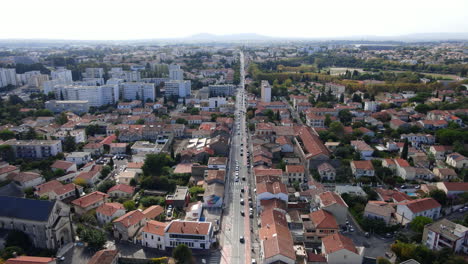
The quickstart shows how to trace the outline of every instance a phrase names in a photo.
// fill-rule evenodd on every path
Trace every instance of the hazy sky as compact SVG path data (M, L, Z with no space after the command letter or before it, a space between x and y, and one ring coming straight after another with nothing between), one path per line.
M225 34L250 33L281 37L327 37L369 35L387 36L415 33L446 32L468 32L468 0L394 0L390 1L374 0L233 0L101 0L1 0L2 20L0 31L0 38L42 38L65 39L135 39L183 37L199 33Z

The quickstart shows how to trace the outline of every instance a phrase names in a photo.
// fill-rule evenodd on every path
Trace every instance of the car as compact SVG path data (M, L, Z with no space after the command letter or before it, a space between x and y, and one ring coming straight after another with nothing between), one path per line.
M464 208L460 208L459 210L458 208L458 212L464 212L466 210Z
M237 177L239 176L239 172L237 170L235 173L236 178Z
M240 236L240 240L239 238L240 243L244 243L245 241L244 237L242 236Z
M235 182L239 182L239 177L236 177L235 180Z
M349 230L350 232L354 232L355 231L353 227L350 227Z
M366 238L369 238L370 237L370 233L369 232L365 232L365 234L364 234Z
M240 153L240 156L243 156L243 153Z
M65 257L63 256L57 256L56 259L60 261L64 261L65 259Z
M240 212L243 217L245 214L243 210L240 211Z
M251 260L251 264L256 264L257 263L255 259L252 258Z
M244 205L244 200L242 198L240 201L241 206L242 205Z
M391 238L393 235L390 233L386 233L385 236L387 238Z
M242 187L241 192L244 193L245 191L244 187L243 189Z
M241 180L246 181L246 178L244 177L241 178L243 179Z
M251 218L253 218L253 213L251 211L249 214L250 219Z

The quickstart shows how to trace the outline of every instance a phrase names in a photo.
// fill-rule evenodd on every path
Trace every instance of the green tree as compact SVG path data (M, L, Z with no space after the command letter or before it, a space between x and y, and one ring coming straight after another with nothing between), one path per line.
M416 111L420 113L426 114L429 111L433 109L429 106L425 104L419 104L413 109Z
M448 198L446 194L443 190L435 189L437 190L431 190L429 194L429 196L436 200L437 201L443 206L447 204L447 200Z
M187 245L183 244L179 244L174 250L172 255L173 257L176 261L176 263L181 264L189 264L193 262L192 256L192 252L190 248Z
M196 197L199 193L200 194L204 193L205 189L202 187L198 186L194 186L189 189L189 192L192 197Z
M408 156L408 152L409 144L408 139L405 139L404 144L401 155L401 158L407 160Z
M123 204L123 205L128 213L129 210L130 211L132 211L136 209L136 205L134 201L132 200L127 200L129 201L125 201Z
M115 181L111 180L106 180L102 182L97 186L97 190L104 193L108 193L106 192L111 188L116 185Z
M1 130L0 133L0 139L3 140L7 140L15 138L15 136L14 132L13 132L9 130Z
M62 125L68 122L68 120L67 115L63 112L59 114L56 118L56 122L60 125Z
M433 221L431 218L422 216L416 216L410 223L410 227L413 231L418 233L422 233L425 225L432 223Z
M155 176L159 175L165 170L164 167L171 166L173 162L173 161L170 157L170 156L164 153L160 153L156 154L150 154L146 155L146 158L143 166L142 169L145 175L155 175Z
M348 125L351 123L353 117L350 111L348 110L342 110L338 113L338 117L343 124Z
M75 138L72 136L71 136L69 132L68 132L63 142L63 150L66 152L72 152L76 150L76 145Z
M96 229L87 227L83 227L83 228L79 234L83 241L87 243L89 247L97 249L101 249L103 247L107 240L106 235L103 231Z
M141 198L140 202L144 207L148 207L154 205L161 205L161 206L165 205L165 198L160 196L147 196L142 198Z
M330 115L328 114L325 115L324 125L327 127L329 127L332 121Z
M392 262L387 259L383 257L378 257L377 260L377 264L392 264Z

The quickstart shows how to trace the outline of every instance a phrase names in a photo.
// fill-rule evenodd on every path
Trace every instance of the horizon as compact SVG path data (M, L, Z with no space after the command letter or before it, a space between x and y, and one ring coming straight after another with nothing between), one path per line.
M24 2L8 1L3 5L4 10L23 10L19 20L17 12L5 12L4 17L5 21L14 21L0 31L0 40L24 39L104 41L184 39L205 33L220 36L244 34L253 34L278 39L342 39L371 36L381 38L395 37L418 34L468 34L468 21L464 11L468 9L468 2L461 0L446 0L442 6L438 1L409 1L397 0L383 8L371 0L346 1L338 0L331 3L317 3L304 0L298 0L286 7L282 1L253 1L241 0L233 4L227 4L212 0L206 0L201 3L184 0L174 3L139 0L129 3L123 0L113 1L106 0L100 1L83 0L73 6L73 10L63 5L63 1L53 0L36 1L26 0L27 9L24 8Z

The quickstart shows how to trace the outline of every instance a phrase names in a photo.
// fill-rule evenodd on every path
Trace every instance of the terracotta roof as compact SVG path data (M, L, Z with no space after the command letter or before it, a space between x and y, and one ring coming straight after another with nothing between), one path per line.
M195 235L197 234L204 235L208 235L208 234L210 230L210 223L208 222L199 222L189 221L175 220L177 221L172 221L169 225L166 232L168 233L187 234L191 234Z
M322 242L323 246L322 251L326 254L330 254L340 250L345 249L352 252L356 254L358 254L358 252L352 240L351 239L340 234L333 234L322 238Z
M46 263L55 262L55 258L43 257L23 256L18 256L20 257L12 258L8 259L5 263L6 264L42 264Z
M142 212L138 210L133 210L135 211L131 211L120 217L114 220L113 223L120 223L125 227L127 228L138 223L145 218L145 216Z
M35 187L36 193L40 196L42 196L44 194L52 191L63 186L64 185L60 182L56 180L51 180L51 181L41 184Z
M99 213L107 216L111 216L115 214L118 210L125 210L124 206L122 204L118 203L104 203L96 209L96 213Z
M280 169L270 169L272 168L265 169L259 168L255 168L254 171L255 176L281 176L283 175L283 171Z
M305 169L303 165L286 165L285 170L288 173L304 173Z
M154 205L147 208L143 211L143 213L147 219L153 219L157 217L163 213L164 212L164 208L162 206L158 205Z
M356 169L365 170L374 170L374 168L371 161L367 160L363 160L365 161L352 161L352 163Z
M114 259L118 257L119 252L118 250L114 250L104 249L106 250L101 250L95 253L92 258L88 261L88 264L110 264L112 263Z
M286 185L280 182L261 182L257 184L257 194L260 194L268 192L268 193L277 194L282 193L287 194L287 189Z
M270 213L269 217L264 217L265 212L262 213L262 226L259 231L259 237L263 243L264 253L264 258L267 259L278 255L282 255L294 260L296 259L294 248L293 240L289 229L287 223L284 225L283 221L277 219L285 219L285 215L275 210L269 210L276 213ZM276 221L272 218L276 215L277 216ZM284 216L282 217L277 217L281 214ZM264 224L264 221L269 222Z
M97 191L91 193L72 201L72 204L85 208L91 205L101 201L104 201L110 195Z
M347 205L341 197L337 194L333 192L329 191L327 192L326 192L319 194L319 197L321 201L324 206L328 206L332 204L339 204L343 206L348 207Z
M166 231L164 231L168 224L166 223L161 222L152 220L149 220L145 225L142 230L142 232L144 232L157 235L160 236L164 236L165 232Z
M210 181L218 180L224 183L225 179L225 171L223 170L207 170L207 176L205 177L205 181L208 183L212 182Z
M6 177L8 178L15 181L23 183L26 182L43 177L39 174L34 172L12 172Z
M401 158L397 158L396 160L395 158L395 162L398 166L403 167L410 167L410 164L408 163L409 162Z
M331 163L325 162L321 164L317 167L318 172L319 171L326 171L330 170L335 171L336 169L330 164Z
M389 190L380 188L376 188L375 191L379 194L383 201L390 201L394 200L397 202L401 202L407 200L411 200L411 197L404 193L394 190Z
M141 169L144 164L143 162L129 162L126 167L128 168L135 169Z
M287 227L288 227L288 223L285 212L283 211L277 210L273 208L268 208L270 209L265 209L261 214L260 218L262 227L265 227L269 225L281 225Z
M208 165L226 165L227 163L227 157L210 157L208 161Z
M123 184L117 184L109 189L107 193L110 193L114 191L119 191L124 192L129 194L133 194L135 190L135 188L129 185Z
M280 209L286 212L287 206L286 202L280 199L276 199L276 198L274 199L264 200L260 200L260 204L263 208L263 210L278 209Z
M328 157L329 156L329 152L328 150L317 135L313 134L312 133L307 127L303 127L299 129L298 134L301 140L305 150L306 158L309 159L319 155L324 155Z
M468 182L443 182L444 185L448 191L468 191Z
M332 214L324 210L319 210L314 212L310 213L310 218L312 222L316 228L325 229L337 229L339 228L335 218Z
M61 169L66 171L69 168L74 165L75 165L75 163L67 161L60 160L56 160L51 166L51 168Z
M19 170L19 168L15 166L11 165L6 165L8 166L2 167L0 169L0 175L10 173L16 170Z
M74 191L76 187L77 187L81 189L83 188L80 186L78 186L72 183L68 183L70 184L63 185L53 190L53 193L54 191L56 195L62 195Z
M405 202L401 203L401 205L405 205L414 213L422 212L428 210L440 207L442 206L434 199L432 198L421 198L423 199L418 199Z

